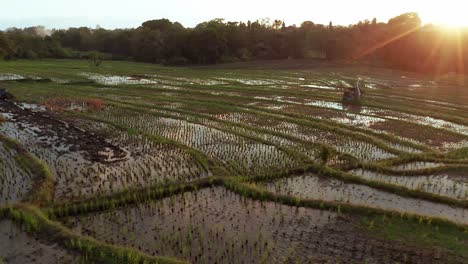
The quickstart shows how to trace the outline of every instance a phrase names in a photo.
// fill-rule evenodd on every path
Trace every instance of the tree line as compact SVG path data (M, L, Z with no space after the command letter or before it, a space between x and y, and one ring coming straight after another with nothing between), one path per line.
M106 59L130 59L138 61L171 65L206 64L264 59L317 58L332 60L373 60L385 63L400 69L430 72L465 72L464 66L468 59L463 50L468 47L466 31L451 32L432 25L422 26L421 20L416 13L406 13L391 19L386 23L366 20L349 26L334 26L331 22L327 25L317 24L310 21L303 22L300 26L288 26L281 20L262 20L243 22L227 22L221 18L201 23L193 28L186 28L179 23L163 19L147 21L137 28L108 30L100 28L93 29L85 27L62 30L48 30L43 27L33 27L21 29L13 28L0 32L0 59L82 58L101 56Z

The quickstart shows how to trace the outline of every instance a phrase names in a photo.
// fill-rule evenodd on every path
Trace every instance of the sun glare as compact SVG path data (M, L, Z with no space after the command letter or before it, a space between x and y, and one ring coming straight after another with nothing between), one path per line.
M419 13L425 23L430 23L441 26L454 29L455 28L468 27L468 17L464 12L465 9L463 4L459 3L462 1L452 1L448 0L446 1L435 1L431 3L433 1L428 1Z

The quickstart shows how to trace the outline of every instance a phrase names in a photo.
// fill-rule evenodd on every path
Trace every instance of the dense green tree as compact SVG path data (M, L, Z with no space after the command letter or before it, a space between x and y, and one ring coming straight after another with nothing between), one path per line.
M386 23L378 23L376 18L362 21L354 25L342 26L316 24L310 21L303 22L300 27L288 26L281 20L262 19L245 23L239 22L227 22L222 19L216 19L199 24L193 28L185 28L179 23L164 19L146 21L139 28L108 30L100 28L92 29L83 27L64 30L49 30L43 27L33 27L22 29L12 28L0 33L0 59L25 58L29 59L52 58L89 58L94 50L107 59L131 59L148 62L170 64L204 64L242 60L265 59L309 58L379 60L396 68L419 71L445 72L450 71L465 72L468 56L464 52L468 47L468 30L450 33L434 26L422 26L421 20L416 13L406 13L391 19Z

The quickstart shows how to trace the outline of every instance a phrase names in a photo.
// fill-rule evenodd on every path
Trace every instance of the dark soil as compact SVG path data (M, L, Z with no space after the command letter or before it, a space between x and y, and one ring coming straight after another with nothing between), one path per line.
M49 138L44 143L51 147L70 146L69 151L82 152L85 158L92 162L109 163L119 161L125 158L127 154L124 150L106 141L106 139L60 120L52 113L47 111L33 111L28 109L24 109L20 107L12 101L6 100L0 100L0 112L13 115L11 122L19 123L20 129L24 123L35 128L35 133L40 137Z

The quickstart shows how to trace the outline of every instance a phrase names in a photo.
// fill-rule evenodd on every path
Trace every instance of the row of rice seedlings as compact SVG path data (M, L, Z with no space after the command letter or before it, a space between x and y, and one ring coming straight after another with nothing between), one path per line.
M33 173L26 168L22 167L20 163L18 163L18 153L12 148L7 147L4 143L0 142L0 204L10 204L14 203L19 202L24 199L29 190L31 190L34 178Z
M56 135L49 137L38 137L35 132L39 127L9 122L0 127L8 136L18 140L30 151L48 164L57 181L56 199L69 198L81 198L99 194L104 194L131 187L144 186L166 181L188 181L207 176L208 172L190 155L180 148L166 144L157 143L142 137L129 140L141 145L140 148L151 149L152 152L139 155L140 149L130 149L130 154L126 159L108 164L90 161L79 151L74 150L72 146L57 143ZM112 143L119 146L123 145L120 139L126 136L125 132L119 138L114 138Z
M221 161L225 166L237 168L246 173L259 173L276 168L282 168L287 167L293 162L290 157L273 146L263 144L250 140L207 126L188 122L184 120L156 116L148 113L140 113L117 108L113 107L103 112L96 114L101 118L129 127L133 129L160 136L174 140L193 148L199 149L210 157Z
M248 104L247 108L269 113L269 115L278 115L279 110L281 110L281 114L280 118L291 117L302 119L311 118L320 123L320 119L326 121L320 125L335 126L346 129L349 129L349 125L352 125L352 131L360 132L362 135L369 136L373 136L380 139L388 146L403 152L416 153L421 153L421 149L425 150L429 148L424 146L417 142L410 142L412 139L402 138L398 138L384 131L374 131L373 124L379 124L382 120L387 121L386 119L341 111L334 111L337 109L329 109L318 107L310 107L303 105L294 104L294 102L288 102L291 104L269 104L262 102L258 103ZM350 109L349 110L354 112L356 110ZM328 102L332 104L336 103Z
M124 146L130 154L127 159L116 163L109 164L93 163L87 162L84 164L68 164L64 163L56 164L63 168L75 168L69 173L63 174L59 181L56 193L56 198L65 197L76 198L90 197L94 195L102 195L119 191L128 188L139 188L165 182L187 182L202 178L211 175L195 158L184 150L172 145L159 143L140 135L131 135L122 132L118 137L111 138L112 143L117 145Z
M306 174L302 176L281 179L276 181L264 184L266 189L279 194L288 195L304 199L320 200L331 202L338 202L353 205L363 206L391 211L401 212L403 214L414 214L423 216L440 218L464 225L468 225L468 213L466 209L428 201L419 199L403 197L395 194L382 191L363 185L347 183L337 179L323 178L313 174Z
M348 114L351 116L339 118L333 121L354 126L356 117L361 116L363 117L359 119L370 120L364 123L370 126L374 123L381 119L386 119L412 122L418 124L446 130L464 135L468 135L468 127L463 125L458 124L440 119L427 116L423 116L390 110L363 106L358 109L360 114ZM305 99L293 97L270 95L272 96L258 96L254 99L264 100L268 100L276 102L326 108L334 110L346 110L346 106L341 103L321 100ZM367 118L363 116L370 116Z
M349 155L337 153L336 149L328 145L322 143L302 141L296 138L292 138L276 131L274 133L261 131L264 130L258 126L252 127L250 129L245 127L246 123L242 123L242 126L238 125L232 126L226 123L230 130L238 132L248 136L259 138L278 146L287 148L289 153L297 157L298 160L301 160L306 163L313 162L321 163L334 168L338 168L350 166L358 160L354 157ZM296 153L297 154L291 153L291 151ZM307 157L305 160L303 156ZM301 155L297 155L298 152Z
M345 262L349 261L356 262L368 259L381 261L388 256L373 254L364 248L378 249L380 245L348 236L339 236L339 226L345 225L338 219L339 213L330 211L280 205L272 202L254 201L232 193L220 187L216 187L195 192L186 193L156 201L111 211L63 219L63 222L77 232L95 237L106 242L129 246L154 255L163 254L189 260L194 263L298 263L307 263L322 260ZM354 248L356 254L350 254L344 247ZM364 247L353 247L359 241ZM331 241L329 235L334 236Z
M360 169L349 172L354 175L369 180L383 182L411 189L431 193L460 200L468 200L468 183L450 179L449 174L439 173L434 175L420 176L403 176L389 175Z
M71 253L60 247L56 243L52 243L49 241L42 241L32 237L22 230L14 223L10 220L2 220L0 223L0 255L5 263L66 263L83 263L85 260L78 255Z
M375 132L371 135L383 139L385 141L380 140L379 143L383 144L387 147L402 152L417 153L421 153L422 145L398 139L393 136ZM184 102L184 109L188 109L196 112L200 112L199 108L201 107L201 112L207 112L207 114L223 116L223 115L233 111L232 106L221 105L205 102L198 102L179 100L175 100L178 102ZM278 119L291 120L293 119L286 116L280 116L274 111L267 111L267 113L262 113L268 109L262 108L254 107L256 115L261 115L256 118L262 120L274 120ZM360 139L367 140L369 131L367 130L360 129L361 132L357 133L353 132L353 137ZM320 124L319 127L326 130L330 129L334 131L338 129L325 124ZM236 107L239 111L246 112L251 111L251 105L246 108L240 108ZM294 120L298 118L303 118L302 112L300 116L294 116ZM340 128L342 131L339 133L346 135L346 131ZM212 110L218 109L219 114ZM174 100L173 98L167 99L170 101ZM315 125L311 124L309 126L315 127ZM297 121L302 123L303 120ZM221 109L225 109L223 113ZM151 107L148 105L144 107ZM212 107L216 105L216 108Z
M456 113L451 120L455 120L461 117L463 118L463 114L456 112L467 110L468 106L464 105L462 97L456 99L460 101L458 103L454 103L454 100L451 98L443 96L441 97L433 96L429 98L427 97L415 97L414 94L408 94L400 91L388 93L388 90L384 93L379 92L377 93L368 93L367 97L371 98L377 103L381 103L381 100L393 100L399 107L412 105L416 106L420 109L435 110L440 109L442 115L444 115ZM409 109L411 113L411 109Z
M362 112L363 114L380 117L388 119L404 121L411 122L418 124L446 130L468 136L468 127L463 125L458 124L448 121L428 116L423 116L402 112L393 111L393 110L373 108L367 107L363 107Z
M233 113L226 112L226 110L222 111L220 110L218 111L222 113L212 113L211 116L216 117L220 120L227 119L229 122L234 121L234 123L239 122L243 122L246 120L241 120L241 118L231 118L231 115L248 115L253 121L249 120L245 123L229 124L231 127L232 125L245 127L245 125L249 126L249 122L251 129L258 130L268 133L270 132L261 130L266 130L259 127L258 122L262 124L268 124L266 125L276 124L279 122L274 115L268 115L261 119L260 116L255 115L242 112L242 113L235 112ZM403 152L419 152L421 151L405 145L402 145L388 141L384 143L388 145ZM192 114L184 110L184 111L179 110L180 107L176 108L175 112L164 110L159 110L159 106L158 108L153 111L159 112L163 112L169 114L181 116L180 113L185 112L189 113L190 116ZM213 112L210 108L202 111L202 113L206 112L208 113ZM292 138L283 134L279 133L279 136L283 137L285 136L290 139ZM278 133L271 130L273 134L278 135ZM196 110L199 108L197 103L197 107L192 109ZM182 107L184 109L188 107L186 105ZM305 143L304 140L300 140L303 144ZM201 106L202 109L207 108L202 106ZM199 115L198 113L194 115ZM297 140L296 138L292 140Z
M337 135L329 131L322 130L311 128L288 122L276 120L272 118L266 119L262 119L254 115L241 112L236 112L220 115L216 115L217 118L235 123L246 124L254 127L258 127L270 130L274 132L280 133L292 136L306 141L318 143L324 143L332 146L340 152L352 155L361 160L366 161L374 161L396 157L396 156L370 143L349 138L345 136Z
M239 123L237 124L244 125L250 124L250 126L258 130L258 128L263 129L259 126L264 125L278 124L278 120L283 119L282 115L277 118L275 115L271 114L264 115L264 113L258 113L257 110L255 115L244 112L229 112L233 110L225 107L227 106L220 106L214 109L211 104L207 105L197 102L195 106L193 102L188 105L190 103L180 103L183 101L177 101L178 105L177 108L174 108L175 112L171 113L175 115L180 115L180 112L186 112L191 115L191 113L181 109L186 109L189 111L201 112L203 114L208 114L213 117L223 120L227 120L231 122L243 122L242 118L238 117L234 117L231 115L245 115L249 117L243 119L251 119L246 123ZM395 138L389 135L376 134L379 137L384 137L386 141L380 143L383 143L392 149L402 152L411 153L421 153L421 150L417 149L406 144L399 143L393 142ZM160 105L165 106L163 105L168 103L164 101L162 103L158 103L157 112L165 112L165 110L160 110ZM154 107L154 103L147 103L141 105L149 108ZM367 136L363 133L360 133L358 138L364 138ZM251 110L239 109L240 111L244 110L248 112ZM133 103L135 104L140 105L140 103ZM417 144L419 149L420 145Z
M313 144L307 145L300 143L302 142L293 141L289 139L279 136L266 133L260 133L256 128L252 129L248 129L243 127L237 126L231 126L228 128L234 132L242 133L247 136L255 138L256 137L261 139L274 145L286 148L306 156L310 161L319 162L325 161L328 159L322 159L321 153L322 149L319 145L311 145Z
M399 112L374 108L360 107L358 111L362 113L360 114L344 112L342 115L329 118L318 115L314 117L339 123L339 124L351 126L357 128L365 128L379 133L390 134L394 135L390 128L386 129L381 129L379 128L389 120L411 122L417 125L422 125L420 129L424 129L424 126L429 126L441 130L448 129L452 133L460 133L458 138L463 138L463 134L460 129L454 131L449 128L462 125L451 124L447 124L448 121L445 121L428 117L423 117L401 113L402 117L398 116ZM333 110L348 111L343 104L335 102L321 101L311 101L302 105L311 106ZM466 141L458 140L457 143L448 142L443 144L440 148L440 150L449 150L461 147L467 145ZM413 153L421 153L418 150L404 145L394 143L391 147L396 147L400 150ZM428 144L432 146L430 139L424 142L414 141L413 144ZM286 100L281 100L281 102L285 102L298 104L297 102ZM432 123L424 122L420 122L422 119L435 121ZM412 141L412 138L402 138L402 140L408 140ZM446 140L443 136L438 140ZM282 107L283 110L286 107Z

